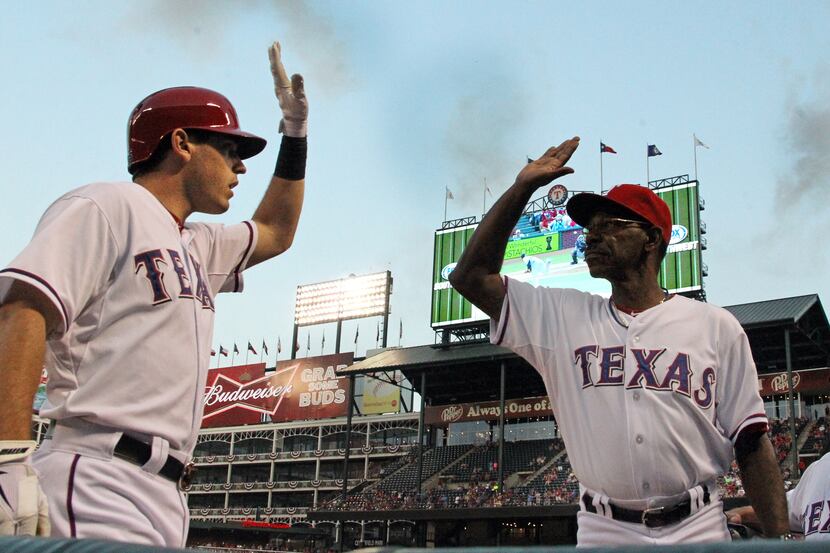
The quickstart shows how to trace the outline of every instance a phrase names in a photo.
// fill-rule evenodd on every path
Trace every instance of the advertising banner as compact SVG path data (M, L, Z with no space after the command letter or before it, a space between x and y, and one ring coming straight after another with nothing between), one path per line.
M345 367L353 363L353 353L346 353L281 361L277 363L275 370L266 372L264 364L214 369L210 371L205 392L202 427L212 427L327 418L345 416L349 394L347 377L337 377L336 369Z
M396 371L380 378L376 378L369 376L365 377L361 411L363 415L370 414L398 413L400 409L401 390L400 385L402 381L402 374L398 371Z
M498 419L500 415L500 404L497 400L488 402L465 403L437 406L427 406L424 415L425 424L444 426L453 423L486 420L492 421ZM510 419L530 417L536 417L553 416L548 397L535 397L505 401L505 418Z
M795 393L820 392L825 393L830 385L830 368L822 368L816 369L797 371L793 371L793 390ZM759 376L759 393L763 397L788 393L789 389L788 377L786 371L781 373Z

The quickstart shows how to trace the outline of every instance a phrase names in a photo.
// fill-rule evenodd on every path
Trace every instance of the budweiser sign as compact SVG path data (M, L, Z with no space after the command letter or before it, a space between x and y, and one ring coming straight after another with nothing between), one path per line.
M273 385L271 374L246 383L239 382L220 373L206 393L204 399L204 419L234 408L239 408L273 415L279 407L284 396L290 393L294 387L290 382L284 385Z
M266 373L264 364L216 369L210 371L204 397L203 427L210 427L335 417L345 415L348 396L348 379L337 375L336 370L351 364L353 357L351 353L282 361L273 370Z

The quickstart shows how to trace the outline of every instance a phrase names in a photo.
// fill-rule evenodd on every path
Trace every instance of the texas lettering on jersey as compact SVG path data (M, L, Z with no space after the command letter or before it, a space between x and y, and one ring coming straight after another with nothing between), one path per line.
M716 378L714 369L708 367L703 370L700 387L692 390L692 369L689 355L682 352L664 359L665 349L650 350L632 348L630 352L636 364L636 369L627 382L624 372L625 368L626 348L622 345L610 347L601 347L597 345L585 345L574 350L574 362L581 371L583 389L596 386L623 386L627 389L642 388L659 391L675 392L689 397L702 409L708 409L713 403L713 390Z
M830 501L822 500L810 504L805 508L803 516L803 533L805 536L816 533L830 533Z
M204 309L215 310L214 304L210 295L201 266L196 260L190 257L196 277L195 288L191 281L184 261L180 253L173 249L156 249L143 252L134 256L136 275L143 270L144 275L150 284L153 305L159 305L173 300L165 285L165 274L164 267L171 267L176 275L179 286L178 298L189 298L198 300Z

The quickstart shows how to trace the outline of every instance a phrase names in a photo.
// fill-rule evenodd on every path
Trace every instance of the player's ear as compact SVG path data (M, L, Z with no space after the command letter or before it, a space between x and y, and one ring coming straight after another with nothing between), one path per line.
M169 136L171 151L174 155L182 161L189 161L192 154L192 142L186 131L180 127L171 132Z

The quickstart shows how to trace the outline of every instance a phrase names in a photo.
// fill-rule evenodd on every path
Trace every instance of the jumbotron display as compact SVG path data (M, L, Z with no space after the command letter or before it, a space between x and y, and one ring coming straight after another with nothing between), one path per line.
M514 229L506 249L501 274L539 286L571 288L610 297L611 289L609 281L591 277L584 259L584 240L581 227L570 219L563 205L523 215ZM702 288L698 183L693 181L654 190L670 207L673 222L672 237L659 276L659 284L673 293L692 293ZM477 223L454 228L437 230L435 234L434 251L431 326L435 329L485 322L488 317L453 289L447 279L477 226Z

